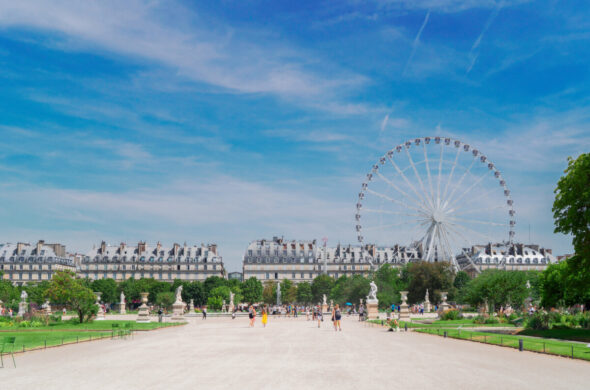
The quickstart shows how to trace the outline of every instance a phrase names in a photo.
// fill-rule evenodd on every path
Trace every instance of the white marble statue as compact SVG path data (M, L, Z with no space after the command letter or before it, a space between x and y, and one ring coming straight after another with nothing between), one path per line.
M183 287L182 285L181 285L177 287L176 292L176 302L182 302L182 298L181 295Z
M24 290L22 291L20 296L22 301L25 302L28 297L28 295L26 291Z
M325 294L323 294L323 305L327 305L327 298Z
M377 299L376 295L378 290L377 285L373 282L375 281L371 281L370 286L370 291L368 297L367 295L367 300L375 300Z
M425 296L425 300L423 301L428 302L429 302L429 293L427 288Z
M280 306L281 304L281 287L280 283L277 284L276 297L276 302L277 306Z
M125 296L123 292L121 292L120 297L120 302L121 304L125 303Z
M235 294L234 293L230 291L230 307L233 307L234 305L234 298Z

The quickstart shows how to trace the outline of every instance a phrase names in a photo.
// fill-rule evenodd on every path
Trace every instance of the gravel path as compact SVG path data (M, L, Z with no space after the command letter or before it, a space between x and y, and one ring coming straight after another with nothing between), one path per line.
M343 332L334 332L328 321L318 330L317 324L304 319L269 319L269 326L264 330L258 321L255 328L248 328L247 317L234 320L223 318L203 320L193 317L186 326L139 333L133 340L105 340L16 355L17 369L5 360L5 369L0 369L0 389L202 389L378 389L385 388L418 389L590 389L590 363L562 358L416 333L390 333L381 328L366 327L350 317L343 320Z

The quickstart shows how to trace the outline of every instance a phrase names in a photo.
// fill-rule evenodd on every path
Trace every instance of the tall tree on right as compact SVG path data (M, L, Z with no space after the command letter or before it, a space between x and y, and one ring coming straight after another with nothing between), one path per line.
M566 274L561 279L568 282L563 286L565 302L574 303L584 303L590 306L590 153L585 153L576 158L568 158L568 168L564 171L565 175L560 178L554 191L556 195L552 210L554 214L555 228L555 233L571 234L575 255L567 260L567 267L560 268Z

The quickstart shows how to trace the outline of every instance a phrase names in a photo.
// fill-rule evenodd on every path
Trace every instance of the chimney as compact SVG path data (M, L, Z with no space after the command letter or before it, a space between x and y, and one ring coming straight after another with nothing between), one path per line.
M121 254L121 256L124 252L125 247L125 243L121 242L123 243L120 243L119 250L119 254Z
M156 246L157 250L158 255L161 249L161 245L160 241L158 241Z
M140 255L144 253L146 249L146 243L140 241L138 244L138 255Z
M175 243L174 243L173 247L173 251L174 257L177 257L178 256L179 244Z
M106 251L106 245L105 241L102 241L101 244L101 254L103 254L104 255Z
M40 256L43 244L44 244L44 240L39 240L36 247L36 255L39 256Z
M15 255L20 255L25 245L25 243L18 242L17 245L17 254Z

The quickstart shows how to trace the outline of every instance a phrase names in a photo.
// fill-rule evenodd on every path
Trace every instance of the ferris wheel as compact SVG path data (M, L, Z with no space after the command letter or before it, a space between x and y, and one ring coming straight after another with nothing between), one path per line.
M373 165L362 185L356 206L356 229L361 247L366 242L380 246L407 245L417 251L422 260L433 262L440 261L450 262L454 269L459 269L458 257L474 265L472 258L474 246L492 243L511 244L514 236L515 213L509 189L499 170L481 151L456 139L440 137L424 137L407 141L390 150ZM372 258L368 255L367 260L372 263Z

